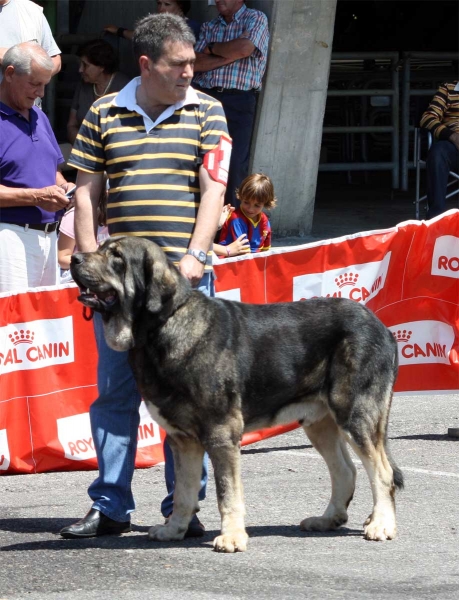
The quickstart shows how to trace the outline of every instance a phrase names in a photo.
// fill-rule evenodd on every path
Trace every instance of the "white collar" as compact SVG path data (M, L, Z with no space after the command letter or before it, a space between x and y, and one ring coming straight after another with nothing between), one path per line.
M459 91L459 82L458 82L455 87L454 90L455 91Z
M154 122L137 103L136 94L137 88L141 83L141 78L140 76L133 79L123 88L118 93L112 101L115 106L124 107L129 110L137 112L143 117L145 128L148 133L160 123L168 118L177 110L188 104L199 104L199 98L196 91L190 86L187 90L185 99L178 102L166 108Z

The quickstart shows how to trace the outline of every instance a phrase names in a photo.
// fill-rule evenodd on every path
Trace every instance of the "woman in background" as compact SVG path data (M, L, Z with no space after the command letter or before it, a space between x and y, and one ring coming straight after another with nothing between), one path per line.
M106 40L97 39L88 42L79 49L77 53L80 58L80 66L79 70L82 80L77 86L73 99L67 126L67 135L69 142L73 144L82 122L93 102L103 96L121 90L129 81L129 77L118 71L118 58L114 49Z

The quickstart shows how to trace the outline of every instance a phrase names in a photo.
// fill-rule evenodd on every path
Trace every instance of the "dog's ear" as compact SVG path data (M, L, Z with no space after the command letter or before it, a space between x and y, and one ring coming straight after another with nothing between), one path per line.
M155 244L151 244L145 253L144 262L145 302L146 310L152 313L159 313L162 309L165 303L175 294L177 287L177 279L174 275L173 267L169 263L163 251Z

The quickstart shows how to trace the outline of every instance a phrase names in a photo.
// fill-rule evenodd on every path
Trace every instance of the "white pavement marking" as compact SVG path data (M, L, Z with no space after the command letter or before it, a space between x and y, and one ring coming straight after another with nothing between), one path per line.
M405 467L401 466L400 469L404 472L410 472L429 475L435 476L459 478L459 473L450 472L436 471L426 469L422 469L411 467ZM276 453L279 454L287 454L291 455L323 460L319 454L310 453L306 451L302 452L285 450L281 450ZM363 467L360 461L352 461L358 467Z

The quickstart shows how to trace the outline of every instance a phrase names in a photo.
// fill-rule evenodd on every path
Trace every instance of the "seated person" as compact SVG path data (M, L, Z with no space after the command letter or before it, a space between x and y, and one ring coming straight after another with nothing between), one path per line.
M64 214L61 220L59 228L58 247L58 262L61 270L60 283L65 283L73 281L70 271L70 263L72 254L77 251L75 241L74 218L74 205ZM108 228L106 224L106 214L107 192L105 185L100 196L98 206L98 221L97 242L100 244L109 237Z
M269 250L271 246L271 225L268 217L263 213L263 209L272 209L276 204L273 184L270 178L263 174L252 174L245 178L236 192L236 196L240 202L240 207L236 209L226 208L226 219L220 232L218 243L213 244L213 252L221 257L227 257L254 252Z
M185 19L187 23L194 33L196 40L198 39L201 26L199 22L188 18L187 15L191 7L191 0L157 0L157 13L166 13L175 14ZM104 27L104 31L126 39L131 40L133 36L133 30L126 29L115 25L109 25Z
M79 71L83 80L76 86L67 126L67 135L69 142L73 144L77 135L82 122L93 102L102 96L121 90L129 81L129 77L118 71L118 57L110 44L104 40L98 39L87 42L76 52L80 58L80 66Z
M430 219L443 213L446 209L447 184L450 171L459 172L459 81L451 83L445 83L440 86L427 109L422 116L420 125L431 132L434 140L429 152L426 163L427 183L427 195L428 207L427 218Z

